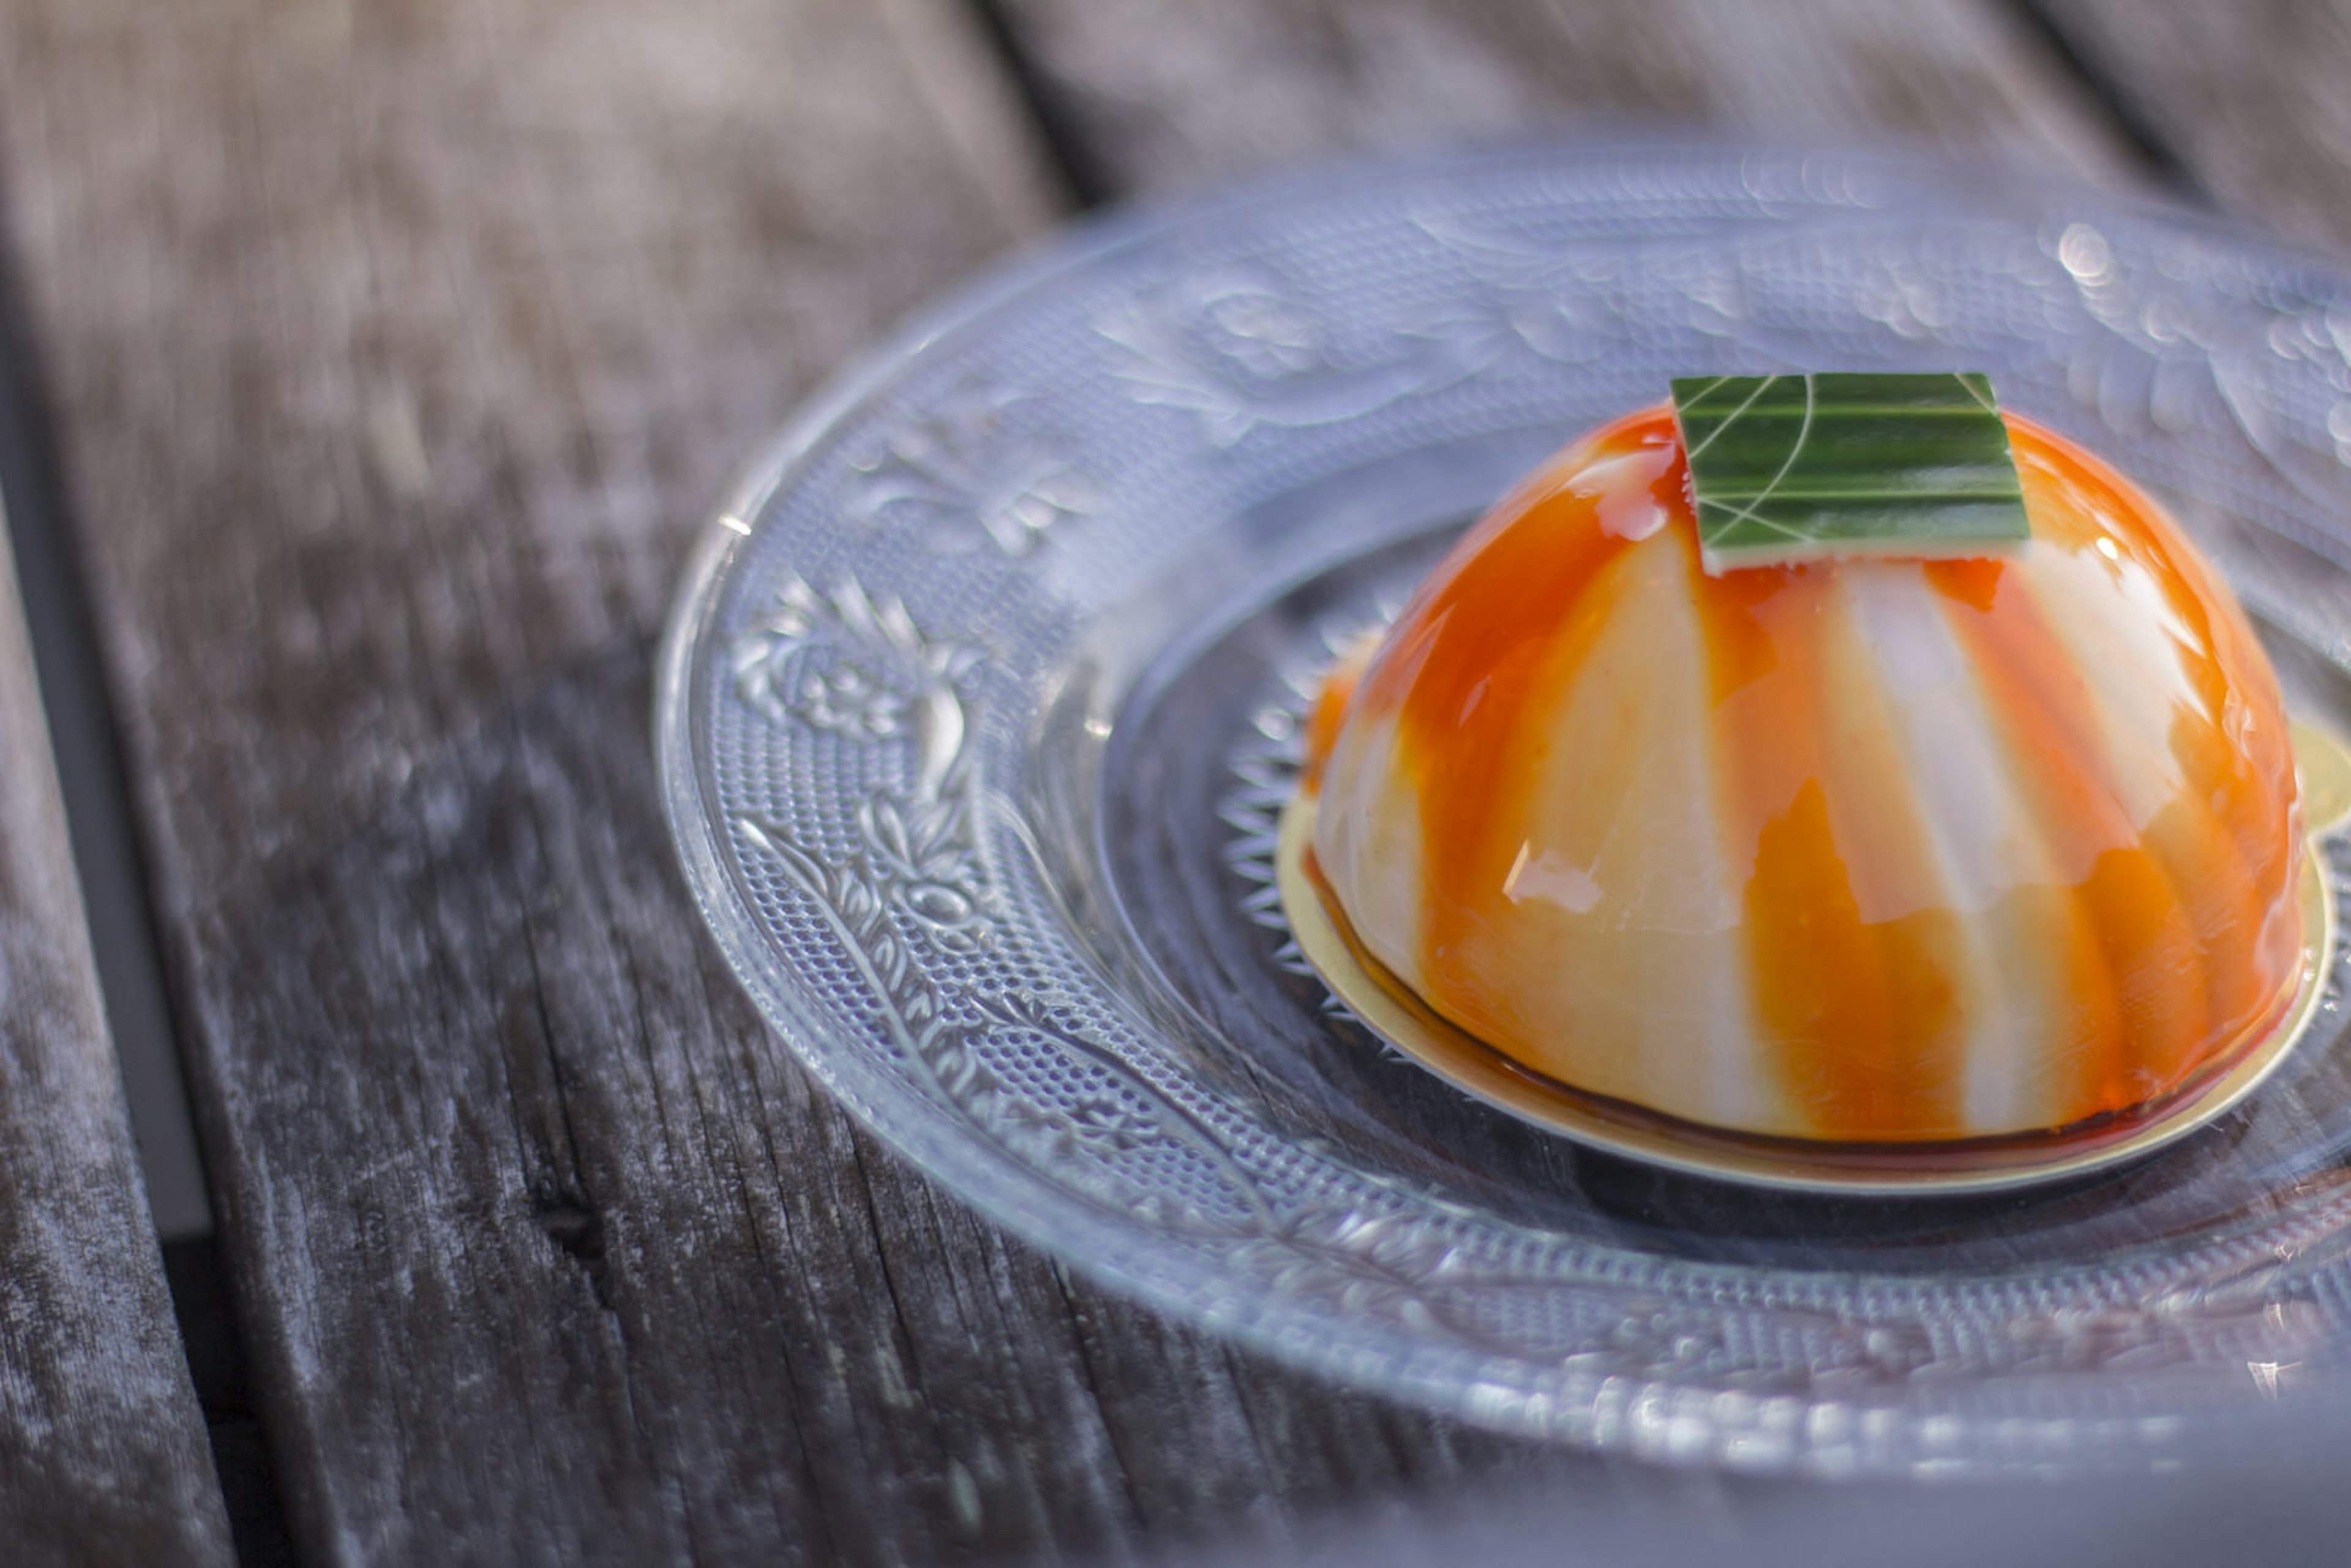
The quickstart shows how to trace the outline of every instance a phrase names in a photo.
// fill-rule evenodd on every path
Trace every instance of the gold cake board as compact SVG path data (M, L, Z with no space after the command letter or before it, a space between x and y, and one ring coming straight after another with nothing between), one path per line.
M1282 813L1276 860L1280 895L1293 935L1315 970L1360 1019L1404 1054L1471 1096L1539 1127L1608 1153L1686 1173L1752 1186L1843 1196L1940 1196L1994 1192L2077 1176L2140 1158L2199 1130L2242 1102L2279 1066L2314 1018L2335 936L2334 909L2315 845L2306 847L2299 884L2305 936L2298 988L2285 1017L2272 1033L2213 1080L2151 1116L2104 1129L2088 1127L2058 1134L1920 1145L1839 1145L1736 1134L1698 1125L1572 1090L1521 1066L1436 1012L1364 950L1332 911L1307 861L1317 802L1301 791ZM2341 802L2312 800L2317 827L2331 826ZM2326 785L2306 776L2305 793L2325 797ZM2325 737L2329 764L2343 757L2338 745ZM2340 784L2346 771L2337 765L2326 784ZM2324 763L2305 775L2330 772Z

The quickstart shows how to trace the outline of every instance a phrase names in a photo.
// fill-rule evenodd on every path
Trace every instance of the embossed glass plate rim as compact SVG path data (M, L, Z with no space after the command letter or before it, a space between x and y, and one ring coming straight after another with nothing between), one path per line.
M2087 1453L2078 1415L2006 1416L1999 1432L1922 1437L1917 1428L1937 1413L1903 1405L1849 1407L1901 1418L1848 1435L1834 1465L1808 1430L1749 1446L1692 1445L1676 1436L1726 1397L1764 1404L1775 1399L1661 1379L1633 1388L1602 1388L1573 1376L1531 1377L1529 1359L1480 1354L1280 1299L1176 1260L1143 1218L1117 1216L959 1134L938 1108L857 1070L858 1055L824 1050L830 1026L802 1011L776 976L784 966L747 913L747 894L721 847L715 788L696 746L713 674L706 631L724 600L734 564L762 517L837 428L936 352L1051 284L1197 225L1271 211L1296 195L1325 200L1433 178L1546 164L1589 172L1620 161L1665 175L1677 160L1709 167L1791 161L1880 178L1907 197L1996 189L1998 205L2018 214L2067 201L2103 214L2146 219L2335 278L2342 269L2324 254L2158 196L1939 158L1919 152L1801 144L1733 143L1706 137L1623 135L1563 141L1535 140L1417 156L1361 159L1257 180L1220 193L1092 215L985 267L824 380L746 470L692 550L657 656L653 728L664 806L697 913L771 1030L862 1125L987 1217L1113 1289L1298 1366L1499 1429L1578 1441L1651 1458L1755 1469L1931 1473L2044 1468L2054 1459L2134 1463L2158 1448L2172 1453L2178 1416L2118 1415L2100 1420ZM2259 1413L2231 1406L2213 1413L2214 1440Z

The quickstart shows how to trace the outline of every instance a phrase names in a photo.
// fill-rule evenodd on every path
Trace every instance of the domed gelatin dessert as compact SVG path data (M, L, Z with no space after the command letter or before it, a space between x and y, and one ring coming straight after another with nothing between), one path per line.
M1386 634L1332 674L1312 715L1286 888L1394 998L1479 1045L1513 1077L1576 1105L1674 1134L1916 1152L2114 1134L2193 1100L2288 1031L2312 990L2317 915L2279 684L2230 591L2158 504L2105 464L2052 431L1996 411L1981 377L1823 375L1677 382L1675 402L1631 414L1573 443L1503 499L1441 562Z

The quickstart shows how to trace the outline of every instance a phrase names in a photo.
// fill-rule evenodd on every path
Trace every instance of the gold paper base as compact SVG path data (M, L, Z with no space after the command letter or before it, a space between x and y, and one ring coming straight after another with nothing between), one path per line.
M1530 1124L1610 1153L1691 1174L1755 1186L1838 1195L1923 1196L1991 1192L2076 1176L2139 1158L2206 1125L2241 1102L2282 1062L2316 1012L2325 965L2335 940L2333 904L2315 848L2306 851L2299 884L2305 939L2299 988L2277 1030L2212 1082L2148 1118L2043 1135L1916 1145L1843 1145L1729 1133L1669 1118L1625 1103L1574 1092L1528 1070L1435 1012L1361 948L1327 904L1307 861L1317 803L1303 794L1293 799L1281 819L1276 863L1281 903L1300 947L1327 984L1366 1025L1410 1058L1462 1091ZM2335 773L2351 780L2342 748L2329 737L2310 750L2331 750Z

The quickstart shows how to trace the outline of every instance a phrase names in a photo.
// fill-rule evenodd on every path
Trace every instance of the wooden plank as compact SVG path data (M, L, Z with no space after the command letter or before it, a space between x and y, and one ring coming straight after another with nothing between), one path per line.
M1493 1438L1285 1375L1073 1282L890 1160L779 1055L698 933L667 853L645 737L649 650L688 535L737 464L819 374L907 305L1050 216L1046 183L962 13L946 0L417 1L361 8L202 0L160 11L122 0L18 0L0 12L0 124L73 462L228 1248L298 1537L319 1559L925 1562L971 1551L1123 1551L1238 1514L1273 1528L1322 1502L1451 1490L1467 1479L1592 1470L1579 1457ZM1800 134L1959 125L2076 165L2104 158L2096 133L2001 30L1968 11L2011 95L1985 109L1876 26L1849 48L1767 52L1692 78L1628 6L1585 43L1590 80L1652 82L1613 101ZM1493 66L1460 16L1387 4L1426 60L1351 84L1369 108L1320 110L1264 156L1430 130L1457 83ZM1140 55L1246 16L1190 7ZM1288 78L1222 113L1280 117Z
M0 1540L11 1563L229 1563L229 1536L203 1421L178 1334L107 1028L6 531L0 526ZM11 374L0 387L0 487L20 510L34 501L20 387Z
M57 0L0 18L0 112L62 405L221 1205L279 1467L301 1542L319 1559L928 1562L961 1549L1084 1548L1371 1489L1565 1460L1288 1377L1071 1282L895 1166L780 1056L703 939L672 867L646 743L650 650L685 541L737 464L821 371L904 308L1047 213L989 78L941 84L977 57L948 13L820 0L699 0L662 9L507 1L340 13L224 0L163 14Z
M2252 0L2219 6L2181 0L2041 0L2055 29L2123 101L2125 111L2169 151L2200 189L2220 207L2317 244L2351 246L2351 103L2341 89L2351 62L2351 6L2341 0Z
M1759 6L1745 0L1635 0L1575 5L1476 0L999 0L1094 176L1115 193L1168 191L1283 162L1342 152L1523 134L1544 126L1700 126L1794 141L1842 141L1892 133L1959 154L1993 157L2108 180L2133 177L2136 165L2107 121L2053 57L1997 0L1931 0L1892 7L1869 0L1805 0Z

